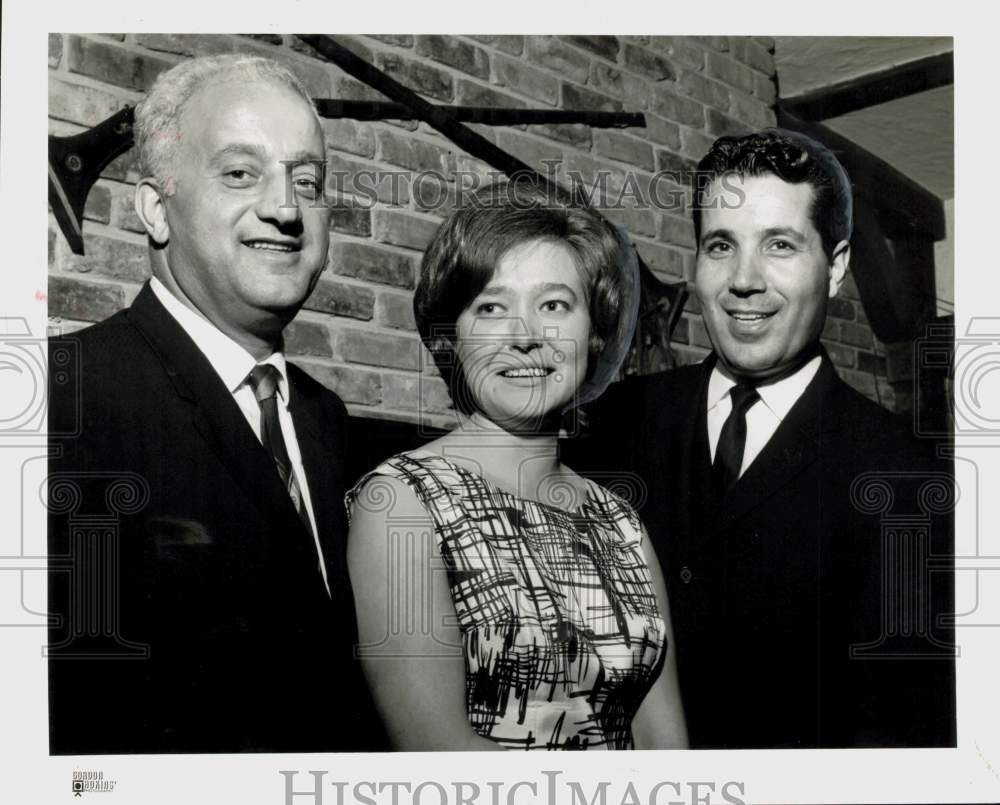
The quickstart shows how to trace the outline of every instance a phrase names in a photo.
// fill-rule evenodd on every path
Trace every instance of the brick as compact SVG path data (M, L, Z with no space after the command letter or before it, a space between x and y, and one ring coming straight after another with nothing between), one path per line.
M753 89L753 76L750 69L720 54L707 52L706 71L707 75L720 80L747 93L751 93Z
M525 51L528 59L533 62L549 69L567 80L582 84L586 82L589 72L590 58L555 37L545 36L528 36L525 41Z
M844 381L861 393L874 400L876 393L876 386L874 378L871 375L845 368L839 368L838 373Z
M690 38L714 50L721 52L728 52L729 48L729 38L726 36L695 36Z
M113 189L111 200L111 214L110 223L117 228L142 235L146 235L146 230L134 207L134 193L131 185Z
M614 66L595 61L591 68L590 84L599 91L623 100L627 106L643 109L648 108L650 91L647 82L630 73L624 71Z
M689 330L690 328L690 320L682 316L675 323L674 328L670 336L671 342L688 343L690 336Z
M656 115L646 113L645 118L646 126L644 132L648 138L673 150L679 150L681 145L680 127L676 124Z
M707 129L711 135L717 137L721 136L740 135L746 134L752 132L752 127L743 121L737 119L711 108L707 108Z
M592 145L592 128L582 124L542 124L527 127L527 130L536 134L573 145L583 150L589 150Z
M48 281L48 316L66 318L90 322L102 321L125 307L128 303L125 291L119 284L101 283L79 278L50 275Z
M715 141L715 137L710 137L701 132L689 128L685 128L681 130L681 153L696 162L706 155Z
M415 268L413 258L378 246L349 242L336 242L331 245L331 266L336 274L382 284L413 289Z
M467 42L451 36L435 35L422 35L416 37L416 52L420 55L448 65L466 74L488 80L490 75L489 57L485 51Z
M128 102L126 98L101 89L69 83L50 77L49 84L49 117L88 127L93 127L118 111Z
M694 249L696 245L693 221L668 214L662 214L660 218L660 223L657 237L664 242L683 247Z
M374 211L373 234L376 240L390 244L422 251L427 247L440 225L440 221L421 218L401 211L378 209Z
M361 101L379 101L384 102L388 99L379 92L363 82L347 75L335 74L332 78L332 89L330 97L336 98L340 100Z
M769 51L757 42L751 41L747 43L746 57L746 63L753 69L767 76L775 76L775 65L773 53Z
M827 311L829 316L836 318L852 321L855 319L855 314L854 305L848 300L837 297L828 300L828 306Z
M454 208L455 187L446 180L444 176L425 173L414 177L411 193L413 200L414 207L421 212L430 213L443 217L451 214ZM463 181L463 176L456 176L456 182ZM458 166L458 172L462 172L462 167Z
M390 45L408 48L414 46L414 36L407 34L366 34L365 37Z
M860 294L852 274L848 271L838 293L848 299L856 300L860 300Z
M369 330L342 329L337 337L337 351L347 362L416 371L419 367L419 357L420 341L415 337L387 334Z
M371 210L348 204L344 205L335 205L331 207L330 230L336 232L362 237L368 237L371 233Z
M729 36L729 50L733 58L742 63L746 63L747 57L747 43L750 37L738 36Z
M518 56L522 54L524 50L524 37L519 35L473 35L470 38L506 53Z
M315 380L336 393L345 403L375 406L381 402L381 376L376 372L355 367L332 365L311 361L302 361L298 360L294 362L312 376Z
M596 55L614 62L617 58L620 47L619 37L607 35L592 35L590 36L566 36L560 37L570 44L588 51Z
M374 63L375 54L371 47L356 36L352 36L340 34L331 37L333 40L364 60L370 63ZM306 54L313 58L315 57L314 53L306 52Z
M372 206L376 200L380 203L391 205L406 205L409 201L409 176L400 171L374 166L370 163L343 158L334 153L328 152L325 188L326 195L337 203L346 195L354 197L352 203L363 209Z
M680 91L702 103L724 111L728 110L730 105L729 90L725 85L706 77L700 73L688 70L683 70L677 83Z
M656 149L656 170L670 174L678 184L688 185L696 165L694 161L673 153L664 149Z
M323 126L327 147L335 150L369 158L373 158L375 151L375 138L371 125L347 119L323 119Z
M451 402L447 387L442 378L418 374L405 374L382 372L382 405L387 408L409 410L416 410L422 413L445 413L451 409Z
M856 320L861 324L869 325L869 320L867 314L866 314L863 306L860 302L855 305Z
M708 332L703 322L700 318L688 318L689 328L688 342L693 346L697 346L706 349L711 349L712 345L708 335Z
M684 307L684 311L693 315L700 316L701 314L701 306L700 301L696 295L694 287L689 282L688 289L688 295L685 300Z
M66 59L67 67L70 72L81 74L112 84L135 90L146 91L151 86L157 75L172 66L173 62L150 55L141 55L108 43L86 39L75 35L68 35L66 43Z
M777 96L777 89L775 79L756 74L753 76L754 84L754 95L767 105L771 106L776 102Z
M636 247L639 254L651 269L662 279L673 281L684 279L685 271L683 257L679 251L660 244L644 241L636 241Z
M673 122L696 128L703 128L705 124L705 113L703 105L692 99L682 96L671 90L664 88L655 88L653 92L653 112Z
M655 214L648 210L635 208L623 208L621 209L605 209L602 214L614 223L624 227L630 235L635 235L653 238L656 234L657 224Z
M675 215L686 216L690 191L686 184L681 184L676 180L685 180L684 176L676 173L666 172L658 172L651 177L648 188L648 195L651 205L661 212L668 212Z
M456 104L466 106L496 107L505 108L522 108L527 105L525 101L519 98L475 82L460 78L457 82L456 91ZM495 132L490 131L489 134L495 136Z
M447 176L455 171L455 153L438 145L411 137L406 137L387 130L378 130L376 134L378 153L383 161L416 171L428 170L441 172Z
M850 322L842 321L840 327L841 340L848 344L868 349L872 349L874 345L873 337L870 329L865 326Z
M331 280L321 276L312 293L303 306L306 309L334 315L362 320L369 320L373 317L374 305L374 293L370 289Z
M493 62L496 79L500 85L550 105L557 105L559 97L559 81L549 74L534 68L518 60L496 55Z
M304 320L298 317L285 328L283 336L286 353L293 356L300 355L323 357L333 357L333 352L329 329L321 323Z
M440 100L450 102L454 96L454 87L451 75L439 68L410 59L393 52L385 52L378 55L377 64L385 73L419 94Z
M416 324L414 316L412 295L388 292L383 292L378 294L375 307L376 322L384 326L412 331L416 331Z
M824 326L820 337L823 339L838 341L839 339L839 321L828 317L824 322Z
M730 114L739 119L745 121L754 129L761 129L775 125L775 114L765 103L751 96L747 96L737 92L733 92Z
M95 185L90 191L86 200L83 215L84 219L106 224L110 223L111 209L111 193L108 187L103 185Z
M138 283L146 280L150 275L150 271L147 246L90 233L84 233L85 255L81 256L67 252L61 266L62 271L83 274L95 273L106 277Z
M48 66L51 68L58 68L62 57L63 49L63 40L60 34L50 34L48 36Z
M566 156L564 175L573 185L585 190L592 203L602 206L607 203L607 198L616 199L626 184L630 175L634 177L634 171L628 171L610 163L597 161L589 156L571 153Z
M685 366L699 364L706 358L710 351L706 349L694 347L685 347L672 344L671 351L675 358L679 366Z
M526 134L505 128L498 131L497 136L497 145L506 152L519 159L544 174L555 172L563 159L563 150L559 146L555 146ZM548 166L542 163L550 163Z
M650 41L650 47L663 53L678 64L693 69L700 70L704 69L705 55L704 49L687 37L681 36L651 36Z
M642 141L621 133L603 130L599 130L594 133L594 146L598 155L640 167L648 171L654 171L654 159L652 146Z
M562 82L561 86L562 104L563 108L579 110L617 112L623 109L622 101L567 82Z
M829 341L823 341L823 345L826 349L835 366L845 368L853 368L856 364L856 351L847 346Z
M866 351L859 350L857 354L857 367L859 371L867 372L881 377L885 377L887 371L885 358Z
M673 68L666 59L647 49L631 44L626 44L623 53L623 63L629 69L654 81L675 80L677 76Z

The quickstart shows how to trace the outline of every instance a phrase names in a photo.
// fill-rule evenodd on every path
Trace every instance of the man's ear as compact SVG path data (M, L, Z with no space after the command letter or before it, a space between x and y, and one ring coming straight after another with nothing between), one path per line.
M836 296L846 276L849 266L851 250L849 242L845 240L838 243L833 250L833 258L829 270L829 288L828 295L831 299Z
M134 197L134 207L150 238L159 246L165 245L169 239L169 229L162 192L155 180L148 178L143 178L137 185Z

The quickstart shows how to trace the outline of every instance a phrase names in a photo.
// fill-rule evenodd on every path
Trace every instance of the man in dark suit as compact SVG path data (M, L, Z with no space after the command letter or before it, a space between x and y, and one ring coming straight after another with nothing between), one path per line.
M908 435L903 423L840 381L820 341L828 299L836 295L850 264L851 190L846 174L829 151L801 135L771 130L741 138L721 137L698 166L695 217L697 241L696 291L714 352L701 364L619 383L595 411L596 438L585 461L592 469L624 469L640 476L647 500L639 509L663 568L669 592L682 691L692 748L910 746L954 746L954 672L950 630L940 620L951 608L949 466Z
M53 395L50 408L52 432L79 431L73 438L53 439L50 472L50 749L53 754L103 753L341 751L379 748L379 727L352 650L357 642L353 599L345 567L346 516L343 506L346 411L340 399L284 360L281 333L312 290L327 260L329 211L322 198L323 130L306 91L285 67L258 57L222 56L186 61L161 76L136 112L136 141L142 178L136 190L136 209L148 232L153 276L128 309L76 335L77 363L57 368L80 376L79 396Z

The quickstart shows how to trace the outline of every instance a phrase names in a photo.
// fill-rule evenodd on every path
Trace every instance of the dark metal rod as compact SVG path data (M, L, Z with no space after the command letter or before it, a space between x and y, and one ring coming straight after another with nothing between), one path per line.
M499 126L547 124L567 124L578 123L600 128L611 127L645 127L645 119L642 113L592 111L584 110L504 108L461 106L438 107L445 110L455 119L460 122ZM347 118L357 120L379 120L384 119L407 120L421 119L409 107L401 103L373 101L355 101L318 98L314 101L321 116L327 118Z

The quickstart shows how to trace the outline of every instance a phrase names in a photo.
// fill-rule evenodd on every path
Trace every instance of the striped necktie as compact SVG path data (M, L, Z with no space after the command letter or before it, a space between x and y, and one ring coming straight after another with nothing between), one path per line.
M293 471L280 425L278 411L277 388L280 371L271 364L262 364L254 367L248 376L248 380L260 407L261 415L261 433L263 445L273 457L279 476L287 491L298 514L311 535L312 528L298 482Z

